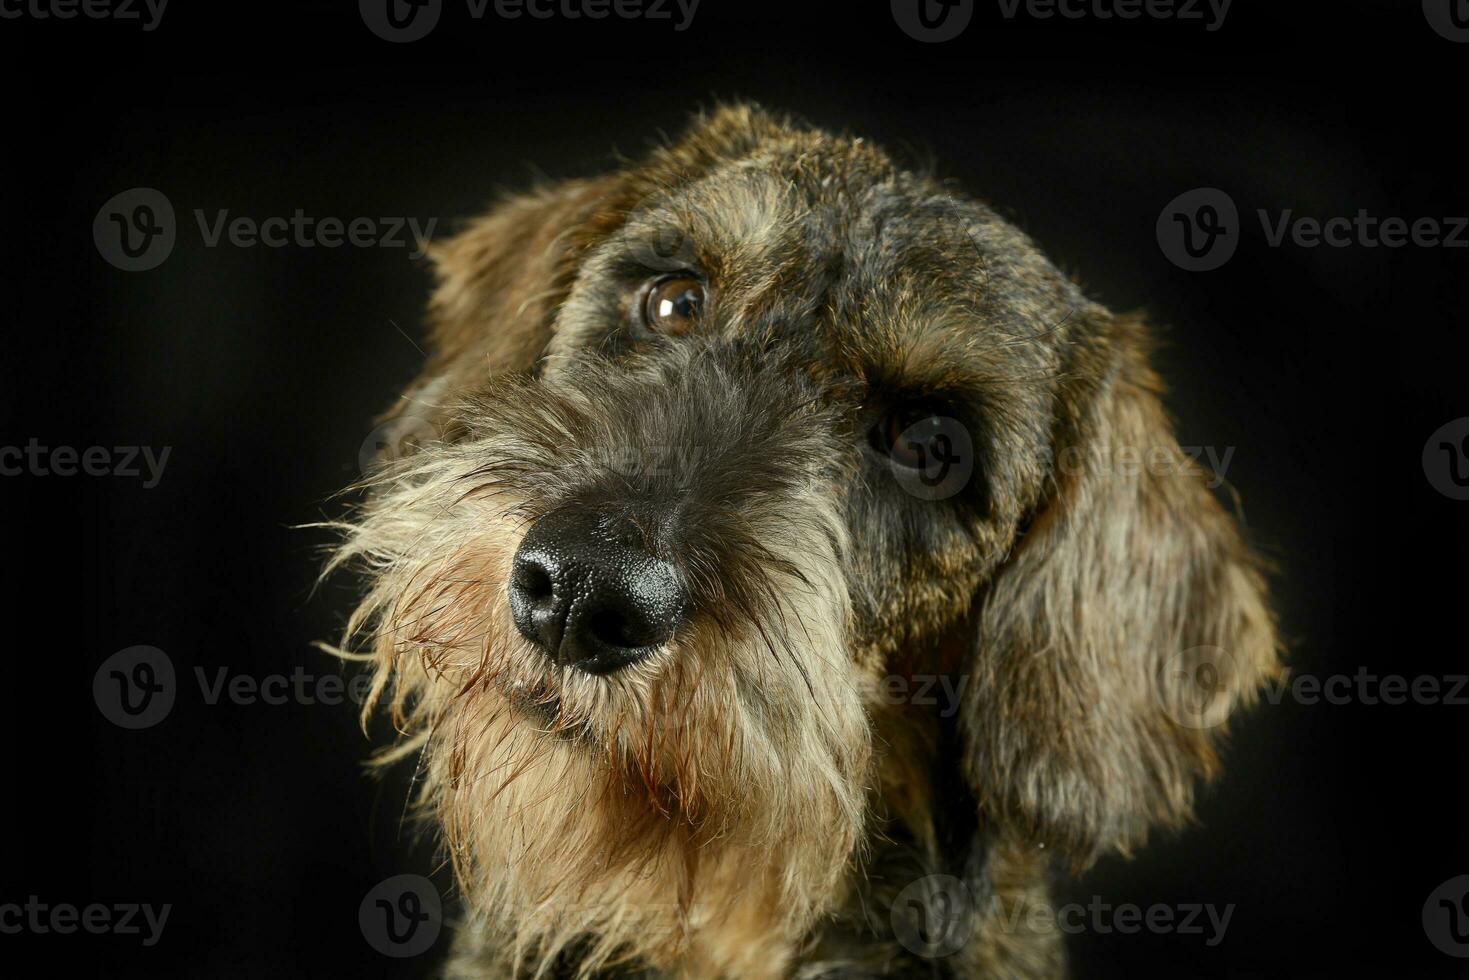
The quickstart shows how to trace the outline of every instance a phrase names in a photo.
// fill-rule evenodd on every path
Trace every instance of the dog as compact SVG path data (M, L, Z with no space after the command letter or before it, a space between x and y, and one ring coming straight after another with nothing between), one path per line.
M1052 977L1066 971L1061 935L1043 919L1056 879L1188 821L1196 786L1216 773L1223 722L1278 671L1279 649L1263 564L1172 435L1145 321L1100 307L995 211L895 162L883 150L744 103L697 115L685 134L614 173L513 195L432 250L431 351L422 372L386 417L400 452L372 476L330 565L360 567L365 591L339 650L366 658L375 674L363 720L384 709L401 736L378 760L416 759L419 809L440 837L466 912L446 968L450 977L666 977L671 978Z

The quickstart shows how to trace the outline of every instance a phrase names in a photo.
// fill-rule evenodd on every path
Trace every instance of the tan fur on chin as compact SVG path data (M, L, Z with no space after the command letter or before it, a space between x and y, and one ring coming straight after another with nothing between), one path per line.
M404 740L378 757L383 764L422 751L420 806L441 828L457 881L486 938L534 974L571 944L597 938L582 954L581 975L631 959L689 975L763 976L749 956L748 936L760 935L760 963L770 964L773 939L793 946L835 901L859 840L870 752L856 675L843 672L847 605L829 542L842 536L833 514L817 515L832 531L802 544L801 580L786 581L783 612L800 642L778 650L763 643L757 630L732 638L703 623L646 662L604 679L556 666L519 636L510 620L504 583L523 530L527 503L503 493L481 460L496 458L493 443L440 447L422 454L373 500L333 563L359 563L374 573L374 586L350 621L347 650L357 641L371 658L376 680L363 719L385 701Z

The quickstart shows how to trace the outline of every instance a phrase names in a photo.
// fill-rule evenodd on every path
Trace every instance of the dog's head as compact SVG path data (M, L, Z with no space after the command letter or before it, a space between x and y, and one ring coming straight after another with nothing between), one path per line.
M1160 403L1144 326L1089 302L1022 234L987 208L895 165L878 149L737 106L700 120L682 141L619 173L511 199L438 248L432 359L393 414L406 433L432 426L438 437L381 471L338 559L362 559L372 586L350 629L371 638L378 687L423 763L424 801L441 824L462 887L502 945L533 962L592 936L588 963L632 955L664 966L694 955L739 974L733 954L696 949L702 926L796 941L840 896L861 856L873 798L906 779L884 774L901 746L874 733L894 708L882 688L891 674L962 677L956 748L940 767L967 782L979 819L1085 862L1187 817L1195 781L1216 765L1193 670L1210 669L1209 718L1222 718L1276 662L1261 578L1234 525L1179 448Z

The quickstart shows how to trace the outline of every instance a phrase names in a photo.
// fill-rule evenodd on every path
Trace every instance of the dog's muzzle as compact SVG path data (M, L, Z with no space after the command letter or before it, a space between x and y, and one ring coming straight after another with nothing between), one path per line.
M688 599L674 567L645 550L638 531L630 522L568 505L537 519L521 542L513 561L508 598L517 630L559 664L568 665L592 674L605 675L645 658L669 640L682 619Z

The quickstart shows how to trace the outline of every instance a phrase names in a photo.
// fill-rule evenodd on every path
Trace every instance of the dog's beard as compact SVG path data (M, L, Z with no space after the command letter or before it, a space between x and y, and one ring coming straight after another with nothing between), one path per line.
M844 533L830 495L802 492L739 514L750 540L779 540L783 560L744 594L759 598L696 611L675 639L646 659L603 678L558 665L517 633L506 593L512 558L538 503L528 492L565 452L522 432L480 433L463 442L430 446L386 475L333 563L357 561L371 574L371 589L349 623L346 647L366 647L377 674L366 711L385 701L403 738L382 760L417 754L423 808L439 825L462 893L486 942L520 967L543 971L574 943L582 973L632 958L669 969L756 975L768 969L777 936L795 942L835 901L860 837L870 748L858 677L842 646L849 613L839 554ZM738 593L737 583L713 581L703 591Z

